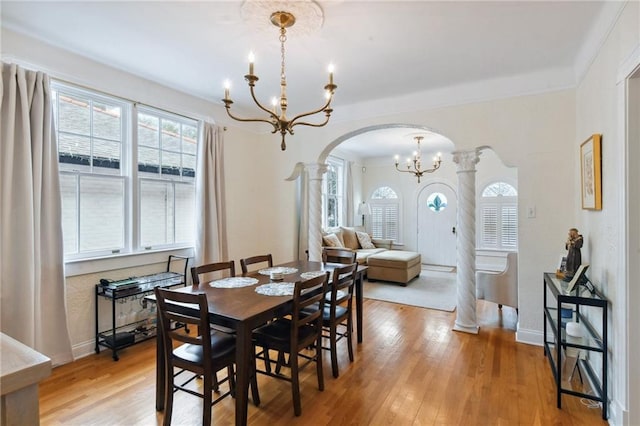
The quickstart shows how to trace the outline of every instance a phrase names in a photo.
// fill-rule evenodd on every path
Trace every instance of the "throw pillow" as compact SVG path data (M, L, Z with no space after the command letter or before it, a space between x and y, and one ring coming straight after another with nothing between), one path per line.
M356 232L356 236L357 236L359 242L363 249L372 249L376 248L374 244L372 242L370 237L367 233L363 232Z
M340 241L336 235L337 234L330 234L323 236L323 242L325 246L330 247L342 248L343 246Z
M356 231L352 228L341 227L344 244L344 247L355 250L360 248L359 242L356 235Z

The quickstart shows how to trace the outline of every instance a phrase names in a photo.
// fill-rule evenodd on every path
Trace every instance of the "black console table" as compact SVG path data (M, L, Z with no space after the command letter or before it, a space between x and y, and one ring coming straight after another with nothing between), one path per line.
M129 319L123 324L117 324L116 315L116 301L124 302L128 299L139 300L146 305L143 299L145 295L152 293L155 287L167 288L182 285L186 285L188 261L187 257L169 255L166 271L159 273L116 281L101 280L101 283L95 286L95 352L100 354L100 348L104 347L112 350L112 356L115 361L119 359L118 350L154 337L156 333L155 314L151 312L144 318ZM111 327L105 330L100 330L99 323L99 300L101 296L111 303ZM180 273L171 271L172 262L184 261L184 271Z
M577 285L570 293L566 294L567 283L556 277L554 273L544 273L543 289L544 295L544 351L549 361L557 389L557 407L561 408L561 396L565 394L584 398L602 403L602 419L607 419L608 395L607 391L608 341L607 328L608 300L596 289L590 286L591 290L583 285ZM572 350L577 353L575 366L568 376L563 368L563 351ZM586 373L592 392L588 394L583 385L573 387L572 380L576 370L583 382L582 371ZM578 333L581 337L576 337L567 333L567 323L575 323ZM596 375L594 368L595 364L600 375ZM594 329L594 324L598 326L598 330ZM589 316L585 311L590 309Z

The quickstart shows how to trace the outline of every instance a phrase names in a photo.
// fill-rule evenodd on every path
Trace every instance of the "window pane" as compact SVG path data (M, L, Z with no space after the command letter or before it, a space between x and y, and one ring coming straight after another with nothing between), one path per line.
M180 133L180 126L177 122L169 120L163 119L162 122L162 150L170 150L176 152L181 152Z
M187 154L183 155L183 176L186 177L194 178L195 176L196 162L196 156L194 155L185 155Z
M162 151L162 175L180 176L180 154L178 154L166 151Z
M174 200L172 183L146 180L140 180L140 219L141 229L140 238L142 247L150 247L160 245L170 244L174 242L173 235L173 206Z
M157 149L143 147L139 147L138 152L138 170L141 172L159 174L160 172L160 161L159 157L161 152Z
M101 173L120 174L121 144L120 142L116 142L101 140L94 140L93 155L93 160L94 172Z
M78 249L78 234L77 223L78 215L77 176L72 174L60 173L60 184L62 208L62 222L64 249L65 255L77 253Z
M138 144L151 147L159 148L159 119L155 117L146 114L138 113Z
M374 199L397 199L398 197L395 191L389 187L384 186L386 187L380 187L376 189L373 193L371 198Z
M501 235L501 243L503 248L517 248L517 207L513 206L505 206L502 208L502 212Z
M80 252L99 250L118 250L124 247L124 178L113 178L86 176L80 176Z
M504 182L497 182L487 186L483 191L482 196L483 197L509 196L517 196L517 192L515 188L511 185Z
M197 151L197 126L183 125L183 141L182 148L184 153L193 154L195 155Z
M175 189L175 243L189 243L195 241L195 186L191 184L176 184Z
M121 131L121 118L122 112L120 107L94 102L93 111L93 135L98 137L120 141L122 136Z
M90 135L90 119L89 100L78 97L74 97L64 94L59 94L59 131L64 132L71 132L86 135Z
M60 168L62 170L71 170L90 171L91 143L90 137L59 133L58 144Z

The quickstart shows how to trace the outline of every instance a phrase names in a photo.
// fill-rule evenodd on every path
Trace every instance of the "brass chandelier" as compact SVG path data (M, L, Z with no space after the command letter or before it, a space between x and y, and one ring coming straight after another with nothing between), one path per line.
M430 169L421 170L421 148L420 144L424 137L425 136L416 136L413 138L417 141L418 149L413 154L413 159L409 158L408 157L407 162L406 170L399 169L399 157L397 154L395 157L395 163L396 169L400 172L411 173L417 177L419 183L422 176L426 173L432 173L436 171L440 167L441 163L441 156L439 152L433 159L433 167Z
M329 82L324 87L326 99L326 103L319 109L300 114L291 119L287 118L288 101L286 91L287 86L285 68L285 56L286 28L293 26L296 20L293 14L283 11L271 13L270 19L271 23L280 28L281 60L280 96L279 101L275 96L272 100L272 108L270 109L262 105L256 97L254 90L255 84L259 79L254 73L254 59L251 53L249 57L249 73L243 77L248 83L252 99L259 108L267 113L267 118L243 118L235 116L231 113L231 106L233 102L229 96L230 87L228 82L225 83L225 95L223 101L228 115L234 120L248 122L264 122L273 125L273 134L280 132L282 136L281 149L286 150L285 138L286 134L294 134L293 128L298 125L321 127L327 124L332 113L331 102L337 86L333 83L333 65L329 66ZM319 123L311 123L299 120L305 117L314 115L324 111L326 119Z

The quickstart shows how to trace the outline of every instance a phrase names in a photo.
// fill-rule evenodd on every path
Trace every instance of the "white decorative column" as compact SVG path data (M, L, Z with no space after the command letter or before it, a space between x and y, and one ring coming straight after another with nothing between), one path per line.
M457 164L458 186L457 202L458 200L457 220L457 315L453 330L477 334L479 329L476 317L476 281L475 277L476 263L476 225L475 221L476 215L476 184L475 180L476 170L475 165L479 162L480 148L473 151L453 151L453 161Z
M312 164L305 164L305 170L308 174L308 194L309 198L308 207L308 240L309 260L314 261L321 261L322 257L322 235L321 231L322 225L322 196L321 192L323 175L327 170L327 164L314 163Z

